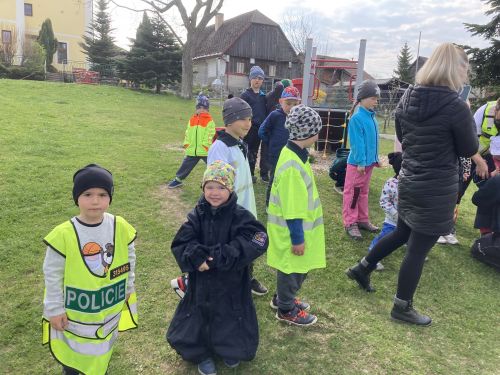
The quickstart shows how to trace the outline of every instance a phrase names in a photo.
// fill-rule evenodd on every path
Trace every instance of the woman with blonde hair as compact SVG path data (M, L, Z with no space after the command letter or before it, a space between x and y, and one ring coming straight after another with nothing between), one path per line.
M449 234L453 224L453 216L458 190L458 157L470 157L478 151L478 142L471 113L467 104L459 98L458 92L467 80L468 58L462 49L450 43L445 43L438 46L416 76L416 85L409 87L401 99L396 110L396 134L402 144L403 160L399 177L399 193L398 220L396 228L393 232L382 238L360 262L346 272L348 277L356 281L360 287L369 292L375 291L370 282L370 274L376 267L377 263L401 246L407 244L406 253L399 271L398 284L391 316L395 320L418 325L427 326L431 324L431 318L416 311L413 307L413 297L421 275L426 257L440 235Z

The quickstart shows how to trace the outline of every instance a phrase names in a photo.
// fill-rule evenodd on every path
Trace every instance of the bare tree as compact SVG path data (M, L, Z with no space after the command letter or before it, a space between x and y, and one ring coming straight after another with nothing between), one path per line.
M384 120L383 127L383 131L385 132L391 120L394 116L394 113L398 103L401 96L401 92L402 90L399 81L393 80L388 86L388 90L383 90L381 93L381 97L379 106L380 110L379 113Z
M310 38L314 38L314 43L318 48L318 53L321 54L328 55L329 51L328 41L321 41L318 25L320 24L317 19L313 14L305 12L304 9L296 8L288 8L283 14L282 20L280 26L290 42L296 53L305 53L305 49L306 39Z
M139 0L146 5L146 9L133 9L120 4L120 0L110 0L117 6L127 9L139 12L152 11L160 15L168 28L170 29L183 48L182 63L182 71L181 96L185 98L191 98L192 94L193 78L193 63L192 61L196 46L201 42L202 35L208 23L219 11L223 4L224 0L196 0L194 6L189 13L182 0ZM186 33L186 40L183 42L176 32L169 21L163 16L172 8L176 8L182 20L182 25L185 29Z

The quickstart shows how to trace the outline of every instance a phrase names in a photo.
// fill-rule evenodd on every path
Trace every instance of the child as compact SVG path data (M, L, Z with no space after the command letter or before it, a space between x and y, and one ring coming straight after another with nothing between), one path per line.
M235 191L237 196L238 204L242 206L253 214L257 220L257 213L253 185L247 155L247 149L246 144L242 141L243 137L247 134L251 126L252 110L248 104L244 100L235 97L225 101L223 107L223 119L226 127L225 131L219 132L218 138L211 147L208 154L208 164L212 163L216 160L221 160L231 165L235 170ZM182 298L186 285L187 279L181 276L171 280L171 286L178 295ZM257 295L264 295L268 292L267 288L256 279L252 277L251 284L252 292ZM250 275L253 276L253 268L251 265L250 270Z
M304 105L299 105L292 108L287 118L285 126L290 130L289 141L282 150L277 164L268 207L268 230L270 243L267 260L269 266L277 269L277 293L270 303L272 308L277 309L276 319L300 326L308 326L316 323L317 317L306 312L310 307L307 303L297 300L296 295L310 270L326 267L324 229L322 208L309 160L307 149L317 141L322 124L319 114L311 108Z
M268 205L269 197L274 176L275 167L282 149L287 143L289 136L289 132L285 125L286 117L292 108L300 103L300 94L297 88L293 87L287 87L283 91L279 100L280 107L269 114L259 128L259 136L262 140L263 143L267 144L268 153L267 158L270 170L270 182L266 194L266 206Z
M385 214L385 218L381 232L373 239L368 250L369 252L381 238L395 230L398 217L397 206L398 208L398 176L401 168L402 158L402 152L393 152L388 154L389 164L392 165L395 175L386 181L382 190L379 203ZM376 270L380 271L384 269L382 263L378 262L377 265Z
M184 139L185 157L173 180L170 181L167 186L171 189L179 187L183 185L183 181L190 173L200 160L203 160L206 164L208 151L213 141L215 133L215 124L209 112L209 99L205 96L201 94L197 97L196 108L196 112L191 118L187 126Z
M106 212L112 200L113 190L113 178L109 171L95 164L90 164L74 173L73 198L80 211L79 215L56 227L45 237L44 242L48 245L43 268L45 279L45 289L43 323L43 344L49 343L52 356L63 365L63 374L83 374L102 375L106 373L118 332L137 327L137 309L134 289L135 271L135 254L134 241L136 237L136 230L120 216L114 216Z
M254 172L258 153L261 141L258 135L258 131L261 124L265 119L267 115L266 101L266 97L264 92L261 88L265 78L265 74L261 67L257 66L252 66L249 73L250 87L242 93L241 98L249 104L252 110L253 115L251 121L252 125L244 139L248 146L249 161L251 174L253 182L256 182L256 177L254 177ZM260 175L263 181L267 183L269 182L267 162L266 160L267 154L265 147L261 148L260 159Z
M199 374L215 374L216 370L213 357L220 356L227 366L233 368L239 365L240 361L251 361L255 356L258 345L258 323L250 288L249 265L266 251L268 244L266 230L249 211L237 204L237 195L233 191L235 187L235 169L219 159L210 164L204 174L202 186L203 194L195 208L188 215L187 220L178 231L172 243L172 251L181 270L189 273L189 282L185 296L179 303L167 332L167 341L187 361L197 363Z
M343 224L348 235L353 239L358 240L362 239L360 229L366 230L370 232L376 232L380 229L372 224L369 219L368 197L370 180L373 168L378 165L378 126L375 116L374 108L377 104L380 93L380 89L374 81L366 80L359 87L356 101L351 112L359 105L357 112L351 118L348 125L348 135L350 143L350 151L347 163L346 177L343 194Z

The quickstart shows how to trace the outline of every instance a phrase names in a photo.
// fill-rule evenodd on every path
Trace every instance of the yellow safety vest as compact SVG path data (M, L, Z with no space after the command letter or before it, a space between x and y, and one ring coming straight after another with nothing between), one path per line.
M102 375L106 373L118 332L136 328L138 319L136 296L133 292L126 303L127 282L130 265L128 258L128 246L136 237L136 230L121 217L115 215L114 251L113 258L107 273L101 277L91 273L81 253L79 240L72 222L68 221L58 226L45 237L44 242L53 249L65 257L64 288L64 304L69 323L65 331L61 332L54 329L45 317L42 321L42 344L49 344L51 352L57 361L84 374L91 375Z
M490 138L497 135L498 131L494 123L494 117L495 113L496 101L488 102L483 116L483 121L481 127L481 134L479 138L479 152L484 155L489 152L490 142Z
M276 166L274 179L269 200L267 229L269 238L269 245L267 253L267 264L287 274L294 273L306 273L312 269L326 267L324 229L322 207L309 160L304 164L297 154L285 146L282 150ZM303 256L295 256L291 250L292 245L289 231L286 221L291 219L302 219L305 243L305 251Z

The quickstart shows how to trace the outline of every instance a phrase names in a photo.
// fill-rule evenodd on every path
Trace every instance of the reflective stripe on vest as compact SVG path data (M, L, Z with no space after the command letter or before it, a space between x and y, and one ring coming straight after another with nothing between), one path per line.
M77 353L82 355L101 356L106 354L110 351L118 336L118 331L115 330L112 334L109 340L101 340L93 342L80 342L72 339L67 336L64 332L58 331L51 327L50 330L50 339L53 340L55 339L60 340L66 344L73 351Z
M486 154L489 150L490 142L490 137L495 136L499 133L494 123L495 112L496 106L496 101L492 102L488 102L484 112L482 125L481 126L481 134L479 137L479 151L482 155Z

